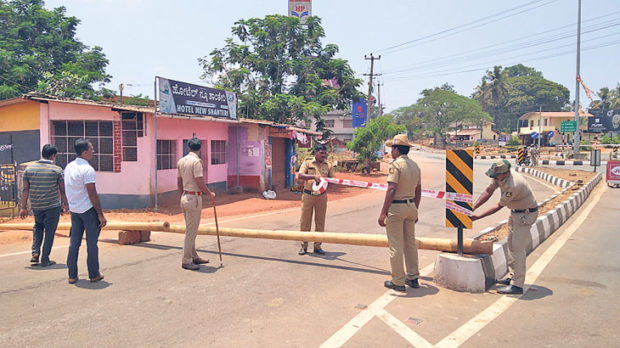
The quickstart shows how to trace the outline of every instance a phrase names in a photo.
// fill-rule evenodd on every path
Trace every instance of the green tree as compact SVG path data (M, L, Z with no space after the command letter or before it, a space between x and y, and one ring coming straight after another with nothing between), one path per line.
M473 98L479 101L485 111L490 113L498 129L509 131L515 130L517 126L517 119L526 112L537 111L541 108L545 111L561 111L569 101L570 91L562 85L544 78L541 73L532 68L520 64L503 69L497 65L492 72L488 71L474 92Z
M354 76L354 72L345 59L336 58L338 47L332 44L323 45L321 40L326 36L319 17L310 17L305 25L300 25L297 18L278 15L270 15L263 18L254 18L236 21L232 29L233 38L228 38L223 48L214 50L207 56L198 59L203 71L202 79L209 80L220 87L237 92L239 100L239 111L248 117L264 119L285 123L308 119L312 117L317 120L317 129L322 130L323 125L320 116L333 108L344 109L352 100L362 96L356 89L362 82ZM323 81L333 79L337 80L338 87L327 86Z
M86 98L100 95L107 90L95 91L93 85L109 82L110 76L105 71L108 62L100 47L89 48L76 38L76 29L80 22L76 17L66 16L64 7L59 7L53 10L44 9L44 0L13 0L11 1L0 1L0 99L11 98L35 90L50 92L66 87L61 94L68 97L82 97Z
M601 88L597 94L600 99L593 101L590 105L590 109L594 110L601 109L607 109L612 108L610 109L620 108L620 85L619 83L615 89L610 89L606 87Z
M354 132L354 140L346 144L348 149L357 153L357 158L360 163L376 159L376 153L381 147L385 140L405 131L405 127L402 125L395 125L388 116L380 116L366 123L366 127L360 128L356 128Z
M427 89L422 91L422 97L417 102L417 106L423 121L424 128L432 132L435 140L435 144L445 145L446 134L454 123L471 123L480 124L483 120L491 121L490 115L483 111L479 103L472 99L458 94L448 85L432 89Z

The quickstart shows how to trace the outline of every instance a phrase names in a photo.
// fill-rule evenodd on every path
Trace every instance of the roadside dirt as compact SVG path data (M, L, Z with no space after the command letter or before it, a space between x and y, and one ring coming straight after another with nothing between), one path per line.
M539 209L539 216L541 216L553 209L559 204L571 196L593 177L596 173L586 171L549 168L536 168L536 169L560 178L577 182L577 184L573 186L568 190L542 205ZM508 231L507 225L505 224L498 229L488 233L480 237L480 240L487 241L498 241L507 237Z
M301 206L301 194L293 192L289 189L278 190L276 199L270 200L263 198L261 193L221 194L216 197L216 206L218 219L241 215L255 214L263 212L287 209ZM184 224L184 217L177 200L164 201L158 210L148 209L135 210L125 209L105 211L106 218L110 221L167 221L174 224ZM384 183L387 175L387 162L381 162L381 171L365 175L358 173L337 173L336 178ZM362 194L369 191L367 189L337 185L330 185L328 189L329 200L334 201ZM0 231L0 245L16 243L32 243L32 231ZM202 221L213 221L214 213L211 202L207 201L203 203ZM32 215L23 220L19 218L0 218L0 223L35 223ZM103 231L101 238L105 235L116 239L116 231ZM60 222L70 222L70 214L62 214ZM57 231L56 236L60 238L67 237L68 231Z

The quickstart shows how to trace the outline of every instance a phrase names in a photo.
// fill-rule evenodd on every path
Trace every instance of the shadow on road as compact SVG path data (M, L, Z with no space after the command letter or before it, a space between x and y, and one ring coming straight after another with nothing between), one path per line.
M113 284L103 280L94 283L89 281L89 280L84 279L86 280L79 280L74 284L75 286L83 289L94 290L99 290L104 289L108 287Z

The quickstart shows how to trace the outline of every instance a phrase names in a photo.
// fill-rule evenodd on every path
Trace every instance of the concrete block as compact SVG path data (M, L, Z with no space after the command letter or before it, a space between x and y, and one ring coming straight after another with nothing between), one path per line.
M485 291L485 275L482 262L481 257L477 256L469 255L458 256L457 254L447 253L440 253L437 256L434 268L434 282L438 285L452 290L469 292L480 293Z
M150 241L151 231L140 231L140 242L146 242Z
M120 245L127 245L139 243L141 242L141 231L120 231L118 235L118 240Z

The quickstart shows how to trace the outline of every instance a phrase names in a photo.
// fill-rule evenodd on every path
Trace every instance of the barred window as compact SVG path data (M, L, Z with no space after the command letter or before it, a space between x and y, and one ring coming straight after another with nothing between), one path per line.
M176 140L157 140L157 170L172 169L176 168L177 157L176 152Z
M346 119L344 120L343 121L343 128L353 128L352 124L352 120L350 119Z
M225 164L226 162L226 141L222 140L212 140L211 143L211 164L215 165L220 164Z
M57 146L58 150L56 158L56 164L63 168L70 162L77 157L74 148L75 141L80 138L86 138L90 140L93 145L94 151L94 156L89 162L96 171L107 171L112 172L114 167L113 162L114 151L113 140L113 125L112 121L64 121L52 121L52 142Z
M328 127L333 128L335 124L335 121L333 120L326 120L324 121L325 127Z
M137 161L137 137L144 137L143 114L138 112L124 112L121 114L122 146L122 157L123 161Z

